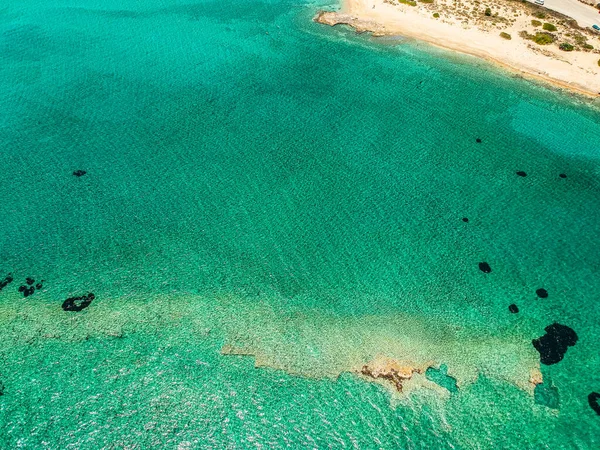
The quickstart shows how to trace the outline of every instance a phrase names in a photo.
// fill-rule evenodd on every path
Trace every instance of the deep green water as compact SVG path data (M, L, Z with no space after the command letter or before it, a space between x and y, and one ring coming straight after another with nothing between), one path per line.
M600 447L600 417L587 405L587 394L600 390L600 275L600 115L596 106L499 71L484 63L402 40L378 42L347 30L320 26L309 20L320 5L303 1L77 0L6 0L0 7L0 279L11 272L15 279L0 294L0 448L65 449L174 448L592 449ZM378 355L446 367L460 382L457 392L423 387L401 397L350 372ZM559 364L542 368L545 380L558 390L559 408L538 404L527 384L530 369L540 361L530 342L556 321L574 328L580 339ZM62 311L62 300L90 292L97 298L79 313ZM44 286L27 299L17 290L29 276ZM236 356L220 354L224 344L257 357ZM481 260L492 266L490 275L478 271ZM534 292L542 286L550 293L543 301ZM510 303L518 304L519 314L508 313ZM77 169L88 171L82 178L71 175Z

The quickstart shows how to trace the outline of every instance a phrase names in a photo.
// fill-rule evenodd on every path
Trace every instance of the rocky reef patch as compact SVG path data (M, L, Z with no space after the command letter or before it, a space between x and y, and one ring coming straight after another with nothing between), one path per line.
M65 311L78 312L90 306L90 305L95 298L95 296L92 292L88 294L83 296L77 297L72 297L65 300L62 305L62 309Z
M573 346L578 342L578 337L574 330L567 326L555 323L545 328L546 334L532 341L533 346L540 354L540 360L542 364L549 365L555 364L561 361L566 353L569 347Z

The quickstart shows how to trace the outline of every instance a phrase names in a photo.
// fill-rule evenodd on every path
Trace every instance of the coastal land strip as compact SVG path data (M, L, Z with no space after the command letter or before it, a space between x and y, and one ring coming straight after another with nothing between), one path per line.
M547 82L559 87L590 97L600 97L600 34L589 28L580 27L576 21L561 14L533 4L516 0L500 0L490 3L471 0L342 0L340 11L320 11L315 18L316 22L332 26L342 24L350 26L358 32L370 32L375 37L399 35L424 41L435 46L482 58L528 77Z

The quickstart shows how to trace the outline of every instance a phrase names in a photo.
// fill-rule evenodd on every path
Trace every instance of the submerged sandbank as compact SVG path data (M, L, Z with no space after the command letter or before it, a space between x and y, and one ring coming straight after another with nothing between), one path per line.
M429 367L447 366L449 375L455 378L459 389L474 382L480 375L510 383L530 393L541 380L539 356L531 344L528 336L505 327L492 327L488 330L457 326L436 318L399 314L344 317L317 311L282 311L276 298L250 302L236 296L205 297L196 295L158 296L147 294L136 298L130 297L117 302L105 298L81 314L67 313L51 304L30 302L0 302L0 326L18 329L18 333L4 333L0 351L32 343L59 340L71 342L93 338L121 338L131 333L165 331L172 327L179 327L182 321L190 324L199 337L210 333L223 339L222 354L252 356L256 366L277 369L296 376L334 379L345 373L352 373L363 379L383 385L393 394L410 392L415 389L428 388L443 395L449 393L426 378L425 373Z

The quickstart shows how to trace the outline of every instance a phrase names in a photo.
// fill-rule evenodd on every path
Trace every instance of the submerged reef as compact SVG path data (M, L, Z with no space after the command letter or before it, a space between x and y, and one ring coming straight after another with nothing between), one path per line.
M482 272L487 273L491 273L492 270L490 265L486 262L480 262L479 264L479 268Z
M568 348L575 345L578 341L578 337L574 330L567 326L555 323L545 328L546 334L532 341L533 346L540 354L540 360L542 364L549 365L556 364L562 360Z
M19 292L23 293L24 298L28 297L34 294L35 291L43 288L42 284L45 280L42 280L34 286L35 281L36 280L30 277L26 277L25 284L20 286L18 289Z
M9 273L1 282L0 280L0 291L13 281L13 278L12 274Z
M599 404L600 397L600 393L594 392L593 392L588 395L588 402L591 408L599 415L600 415L600 402Z
M65 311L79 312L88 307L95 298L95 295L92 293L88 293L90 294L78 297L72 297L65 300L62 305L62 309Z

